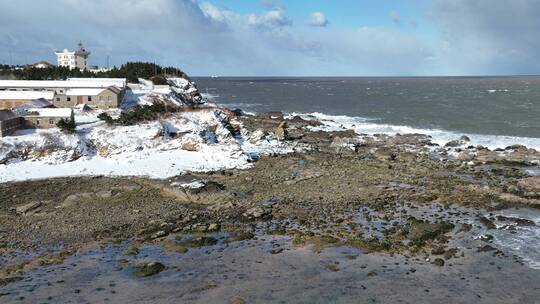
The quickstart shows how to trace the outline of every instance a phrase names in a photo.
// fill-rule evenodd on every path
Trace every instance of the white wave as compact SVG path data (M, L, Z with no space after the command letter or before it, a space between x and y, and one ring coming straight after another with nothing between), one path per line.
M523 137L519 137L499 135L492 135L465 133L438 129L425 129L412 127L408 126L377 123L375 119L340 115L331 115L315 112L306 114L298 113L294 113L287 115L290 117L297 115L306 119L316 119L322 122L323 126L313 128L314 130L329 131L334 131L351 129L360 134L366 134L370 135L377 134L385 134L389 135L402 134L410 134L415 133L428 135L432 137L432 142L443 145L450 141L458 139L462 136L468 136L472 141L467 145L481 145L490 149L503 148L513 145L520 144L532 149L540 150L540 138Z
M209 100L213 101L218 98L220 97L220 95L209 93L201 93L202 97Z

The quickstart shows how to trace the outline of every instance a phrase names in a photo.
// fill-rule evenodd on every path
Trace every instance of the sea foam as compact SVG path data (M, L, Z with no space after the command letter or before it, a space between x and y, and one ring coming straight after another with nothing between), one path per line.
M529 148L540 150L540 138L507 136L501 135L492 135L465 133L438 129L425 129L412 127L408 126L377 123L377 119L340 115L329 115L317 112L312 113L291 113L287 117L299 116L305 119L317 119L324 125L312 128L313 130L330 131L335 131L351 129L360 134L369 134L367 135L380 134L392 135L399 134L423 134L431 136L434 143L443 145L450 141L458 139L462 136L468 136L471 141L467 145L480 145L490 149L503 148L513 145L523 145Z

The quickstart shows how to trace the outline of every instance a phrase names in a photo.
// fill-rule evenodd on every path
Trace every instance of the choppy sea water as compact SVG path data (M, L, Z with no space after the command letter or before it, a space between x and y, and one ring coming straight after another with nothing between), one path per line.
M473 144L480 144L491 148L504 147L514 144L523 144L532 148L540 149L540 76L524 76L522 77L427 77L405 78L205 78L194 78L200 90L216 102L232 108L241 108L248 111L282 111L287 113L310 114L318 118L332 121L338 126L353 128L358 132L367 134L380 133L392 134L399 133L421 133L431 135L436 142L445 142L467 134L473 140Z

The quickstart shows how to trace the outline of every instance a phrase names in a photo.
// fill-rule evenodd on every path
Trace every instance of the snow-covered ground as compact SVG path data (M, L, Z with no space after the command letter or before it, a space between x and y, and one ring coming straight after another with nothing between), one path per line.
M77 134L70 135L62 133L57 129L39 130L22 130L11 136L0 138L0 182L52 177L90 175L145 176L156 178L166 178L192 171L209 171L230 168L245 168L261 154L293 152L293 147L259 131L250 133L227 111L209 103L205 104L192 82L182 78L168 79L170 86L169 90L162 86L153 86L151 82L141 81L139 87L127 91L121 108L107 111L113 118L118 117L121 111L131 108L136 105L146 105L158 101L165 102L176 105L199 105L199 109L176 113L156 121L129 126L109 126L96 117L103 111L98 110L92 111L75 110L77 127Z
M149 122L131 126L109 126L97 119L97 113L83 115L79 112L76 118L85 121L77 127L77 134L71 135L63 134L57 129L20 131L14 136L0 138L0 164L0 182L52 177L88 175L143 176L157 178L166 178L182 174L189 171L208 171L229 168L247 168L252 160L265 153L283 153L292 152L293 148L286 143L280 142L261 132L249 132L235 119L230 117L226 111L216 108L209 108L190 112L177 113L159 121ZM239 129L239 134L233 135L231 128Z

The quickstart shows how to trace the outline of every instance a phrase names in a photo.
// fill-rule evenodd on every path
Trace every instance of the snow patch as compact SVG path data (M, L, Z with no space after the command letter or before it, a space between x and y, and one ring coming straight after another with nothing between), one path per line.
M70 135L62 133L56 128L45 130L30 130L18 131L15 136L0 138L0 182L66 176L97 175L124 176L146 176L154 178L169 178L189 172L202 172L236 168L248 168L252 161L265 154L289 153L294 151L295 147L290 143L281 142L261 132L251 132L247 130L225 110L213 107L189 112L180 112L163 119L131 126L109 126L102 122L91 123L96 120L92 115L97 116L98 112L81 114L76 117L83 116L90 123L78 125L76 134ZM230 131L236 127L237 132Z

